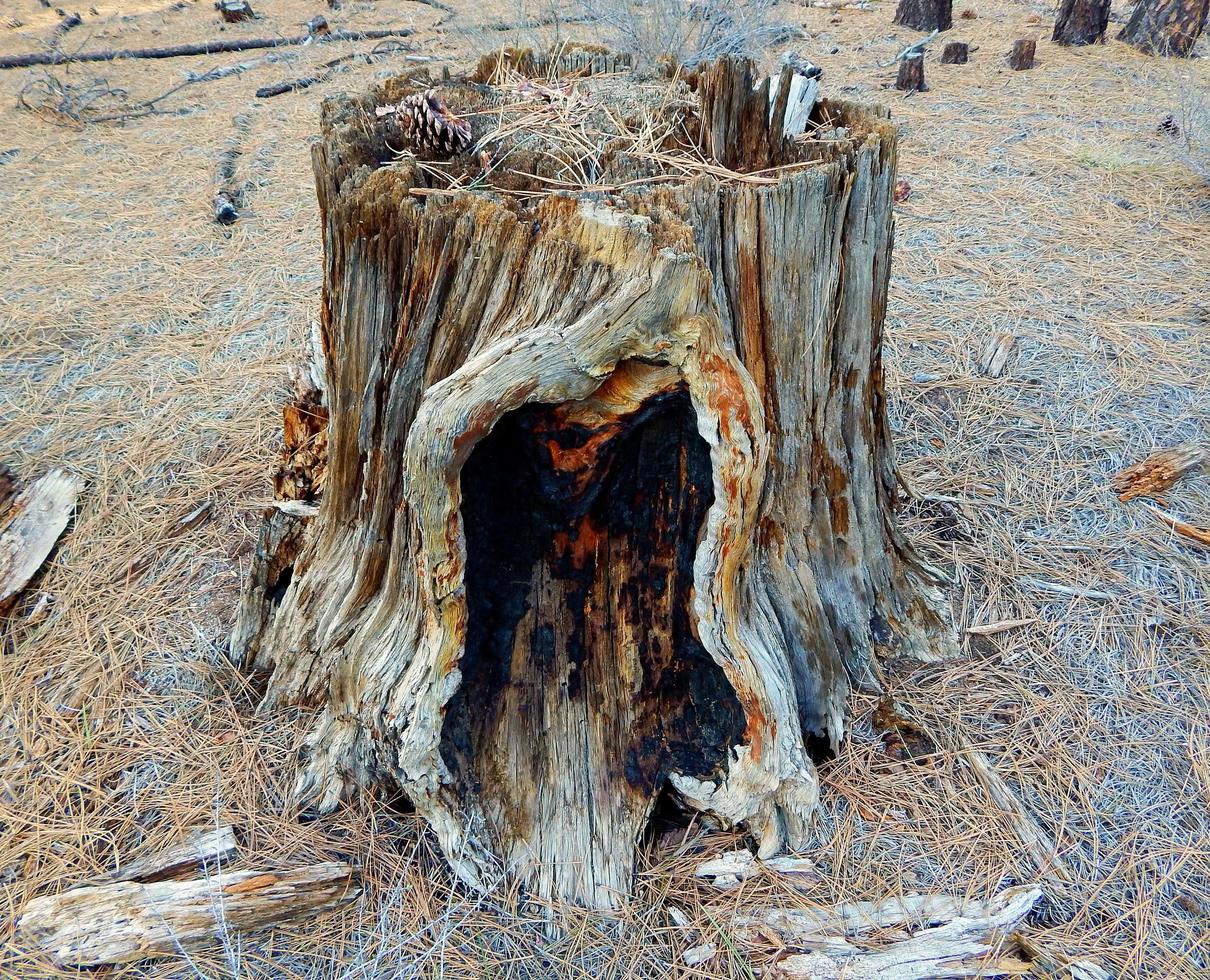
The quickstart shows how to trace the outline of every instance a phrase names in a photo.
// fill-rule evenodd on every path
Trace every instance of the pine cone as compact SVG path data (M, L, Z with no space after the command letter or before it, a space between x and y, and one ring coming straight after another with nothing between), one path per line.
M453 114L437 95L434 88L408 96L397 107L397 118L400 125L418 150L427 150L441 156L447 157L467 151L472 144L470 126Z

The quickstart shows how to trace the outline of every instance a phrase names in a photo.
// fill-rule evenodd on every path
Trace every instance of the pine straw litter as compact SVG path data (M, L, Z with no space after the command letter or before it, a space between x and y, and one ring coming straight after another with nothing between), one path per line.
M914 496L904 515L909 534L948 568L966 657L895 678L888 694L895 711L932 737L906 753L873 724L882 698L855 696L853 734L822 774L822 809L810 885L762 875L721 893L693 873L701 862L744 842L697 826L658 834L622 932L574 912L562 937L548 939L545 916L506 887L484 898L455 887L420 821L381 802L359 801L320 821L300 821L287 803L300 730L293 716L256 714L257 684L226 659L225 641L275 457L287 371L317 311L321 259L305 141L315 132L321 87L256 105L243 164L252 191L249 212L227 230L211 222L207 187L213 159L266 75L232 75L186 93L187 112L68 133L15 108L21 76L0 77L0 167L8 206L1 234L0 441L25 482L60 464L87 479L79 513L0 647L0 891L5 911L176 840L186 828L230 822L241 829L244 867L276 868L349 858L362 868L366 899L331 917L110 973L122 977L756 977L780 950L742 945L724 928L727 909L774 904L812 907L920 890L979 897L1040 876L1011 818L984 792L969 753L985 756L1056 848L1072 880L1045 880L1046 899L1025 930L1040 948L1094 959L1119 976L1198 978L1210 965L1210 710L1207 555L1136 501L1118 501L1111 476L1163 447L1208 439L1210 206L1204 181L1172 161L1157 130L1180 86L1208 86L1207 64L1153 61L1120 45L1065 51L1042 41L1035 70L1008 73L1001 60L1016 37L1048 34L1029 3L982 4L955 29L978 49L970 66L926 65L931 92L907 97L884 88L893 72L876 67L914 38L891 25L892 2L866 10L800 10L827 94L886 101L903 129L900 171L913 193L900 205L885 354L899 462ZM104 26L129 44L190 40L200 5ZM1190 474L1165 493L1165 512L1198 528L1210 525L1210 487L1204 474ZM103 74L138 101L170 88L179 65L114 63ZM442 12L419 4L414 15L428 53L468 65L471 35L424 33ZM0 976L33 979L66 975L18 946L0 926ZM1005 330L1018 338L999 378L981 372L980 355ZM397 15L345 3L347 27L385 26ZM316 12L305 0L274 3L283 34ZM392 67L356 65L340 84L355 91ZM690 968L681 954L709 941L717 954ZM183 518L208 501L210 518L176 535ZM503 12L459 3L466 21ZM300 74L330 55L301 51ZM25 619L43 594L50 614Z

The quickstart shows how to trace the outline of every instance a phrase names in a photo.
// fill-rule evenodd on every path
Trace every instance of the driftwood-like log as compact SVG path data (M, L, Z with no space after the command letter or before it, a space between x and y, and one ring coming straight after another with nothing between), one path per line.
M1127 24L1117 37L1150 55L1191 57L1198 39L1205 28L1210 10L1210 0L1138 0Z
M126 881L74 888L57 895L36 898L28 902L16 921L17 938L46 952L59 966L75 968L128 962L165 955L179 955L180 949L208 943L231 932L254 931L289 921L311 917L355 899L361 893L349 864L331 862L281 872L235 871L190 880L147 883Z
M57 469L37 480L22 492L14 493L16 484L5 470L1 497L7 498L7 504L0 503L0 615L8 612L49 555L70 520L83 485L82 479Z
M949 30L952 26L952 0L899 0L893 22L898 25L924 31L938 31Z
M900 61L895 86L897 90L910 92L927 91L924 73L924 58L922 53L904 58Z
M163 47L70 52L57 50L29 54L0 57L0 69L84 62L101 62L122 59L160 59L299 45L312 41L368 40L410 36L415 32L410 28L353 32L336 31L317 37L309 33L294 37L256 38L212 41Z
M914 896L868 907L841 908L843 916L832 923L820 923L818 931L800 930L795 932L792 945L812 951L792 954L776 962L767 976L781 980L823 980L828 977L849 980L933 980L940 977L986 977L1020 973L1027 966L1016 959L1002 967L992 955L1005 932L1018 926L1043 894L1038 886L1016 886L1005 890L986 903L965 902L938 896ZM880 925L906 927L933 922L941 923L915 932L910 938L871 950L841 938L872 931Z
M895 526L896 483L880 356L889 267L897 137L882 111L821 99L808 130L831 138L784 139L793 71L782 73L773 107L750 62L722 61L699 70L696 105L666 99L709 171L676 181L618 157L598 179L618 189L607 203L595 191L554 196L518 175L482 194L430 186L431 170L392 153L393 120L374 111L410 95L406 83L328 102L314 160L325 242L323 336L329 421L326 473L318 503L294 501L272 511L259 546L231 647L253 669L271 672L266 702L307 706L314 711L298 801L328 811L358 786L402 791L429 822L456 873L484 887L505 867L537 895L615 908L630 889L637 848L659 797L754 836L761 859L804 845L818 796L814 763L842 738L850 685L878 686L881 658L953 656L953 633L935 573L923 566ZM445 86L439 97L455 113L480 105L482 86Z
M1018 71L1031 69L1035 63L1036 41L1032 39L1018 39L1014 43L1008 58L1009 67Z
M947 42L943 49L940 59L940 64L966 64L969 60L969 43L953 41L955 42Z
M1090 45L1103 42L1109 21L1111 0L1062 0L1056 18L1052 39L1057 44L1068 46Z

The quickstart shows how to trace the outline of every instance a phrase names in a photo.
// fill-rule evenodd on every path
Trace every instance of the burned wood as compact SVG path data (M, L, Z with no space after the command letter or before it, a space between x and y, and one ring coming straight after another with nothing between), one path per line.
M952 0L900 0L892 23L914 29L934 32L948 30L952 27Z
M357 31L335 31L318 38L311 34L291 37L220 40L164 47L76 52L51 51L32 54L0 57L0 69L85 62L100 62L121 59L160 59L300 45L316 41L351 41L411 36L415 31L411 28Z
M53 470L14 496L11 475L6 475L4 492L10 499L8 505L0 515L0 616L10 611L25 588L44 563L69 522L84 484L81 479L62 470Z
M924 73L924 58L922 53L903 58L900 62L895 85L896 90L910 92L920 92L927 91Z
M1138 0L1129 21L1117 37L1146 53L1164 56L1192 57L1198 39L1205 28L1210 11L1210 0Z
M1110 14L1111 0L1062 0L1056 18L1052 39L1055 43L1066 46L1079 46L1096 44L1104 41Z
M283 871L231 871L194 879L144 883L125 881L78 887L56 895L29 900L15 922L16 937L46 952L58 966L74 968L124 963L153 957L179 955L180 950L207 944L233 932L250 932L328 911L355 899L361 891L349 864L332 862Z
M1032 39L1018 39L1014 43L1008 58L1009 67L1016 71L1032 69L1035 64L1036 41Z
M969 44L965 42L952 41L954 42L947 42L943 49L940 59L940 64L966 64L969 60Z

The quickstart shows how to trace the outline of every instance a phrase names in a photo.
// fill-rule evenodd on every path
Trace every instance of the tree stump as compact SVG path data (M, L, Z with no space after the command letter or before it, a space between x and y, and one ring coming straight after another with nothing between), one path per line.
M491 87L492 67L433 92L440 110L469 120L476 145L438 167L394 152L401 136L388 108L423 88L401 77L359 98L328 99L313 159L325 241L322 337L328 428L323 480L279 480L296 499L269 511L231 643L235 654L268 677L267 705L297 704L314 712L297 800L325 812L359 786L404 795L428 821L457 875L475 887L490 887L504 868L536 895L609 909L626 900L641 839L659 799L722 826L745 826L766 856L804 846L819 790L814 766L843 736L850 685L877 688L887 658L953 656L955 639L936 573L922 564L895 525L897 485L880 361L890 259L896 135L884 111L822 98L811 112L811 139L782 137L792 72L757 84L751 62L728 60L702 68L674 99L614 74L575 81L593 125L607 125L606 106L649 97L655 129L632 122L576 186L565 162L517 123L522 149L484 134L495 118L532 118L534 100L501 109L519 86ZM656 164L637 134L659 132L667 121ZM478 191L453 188L449 174L477 174Z
M1035 63L1036 41L1032 39L1018 39L1014 43L1008 59L1009 67L1017 71L1031 69Z
M1056 19L1052 40L1058 44L1068 46L1090 45L1103 42L1107 28L1110 14L1111 0L1062 0Z
M924 60L923 53L917 53L903 57L900 61L895 86L897 90L910 92L927 91L924 74Z
M943 49L940 61L941 64L966 64L969 60L969 46L967 42L947 42Z
M922 31L947 30L952 27L952 0L900 0L892 23Z
M1210 0L1138 0L1127 24L1119 34L1118 38L1149 54L1185 57L1191 56L1197 41L1205 27L1210 9Z

